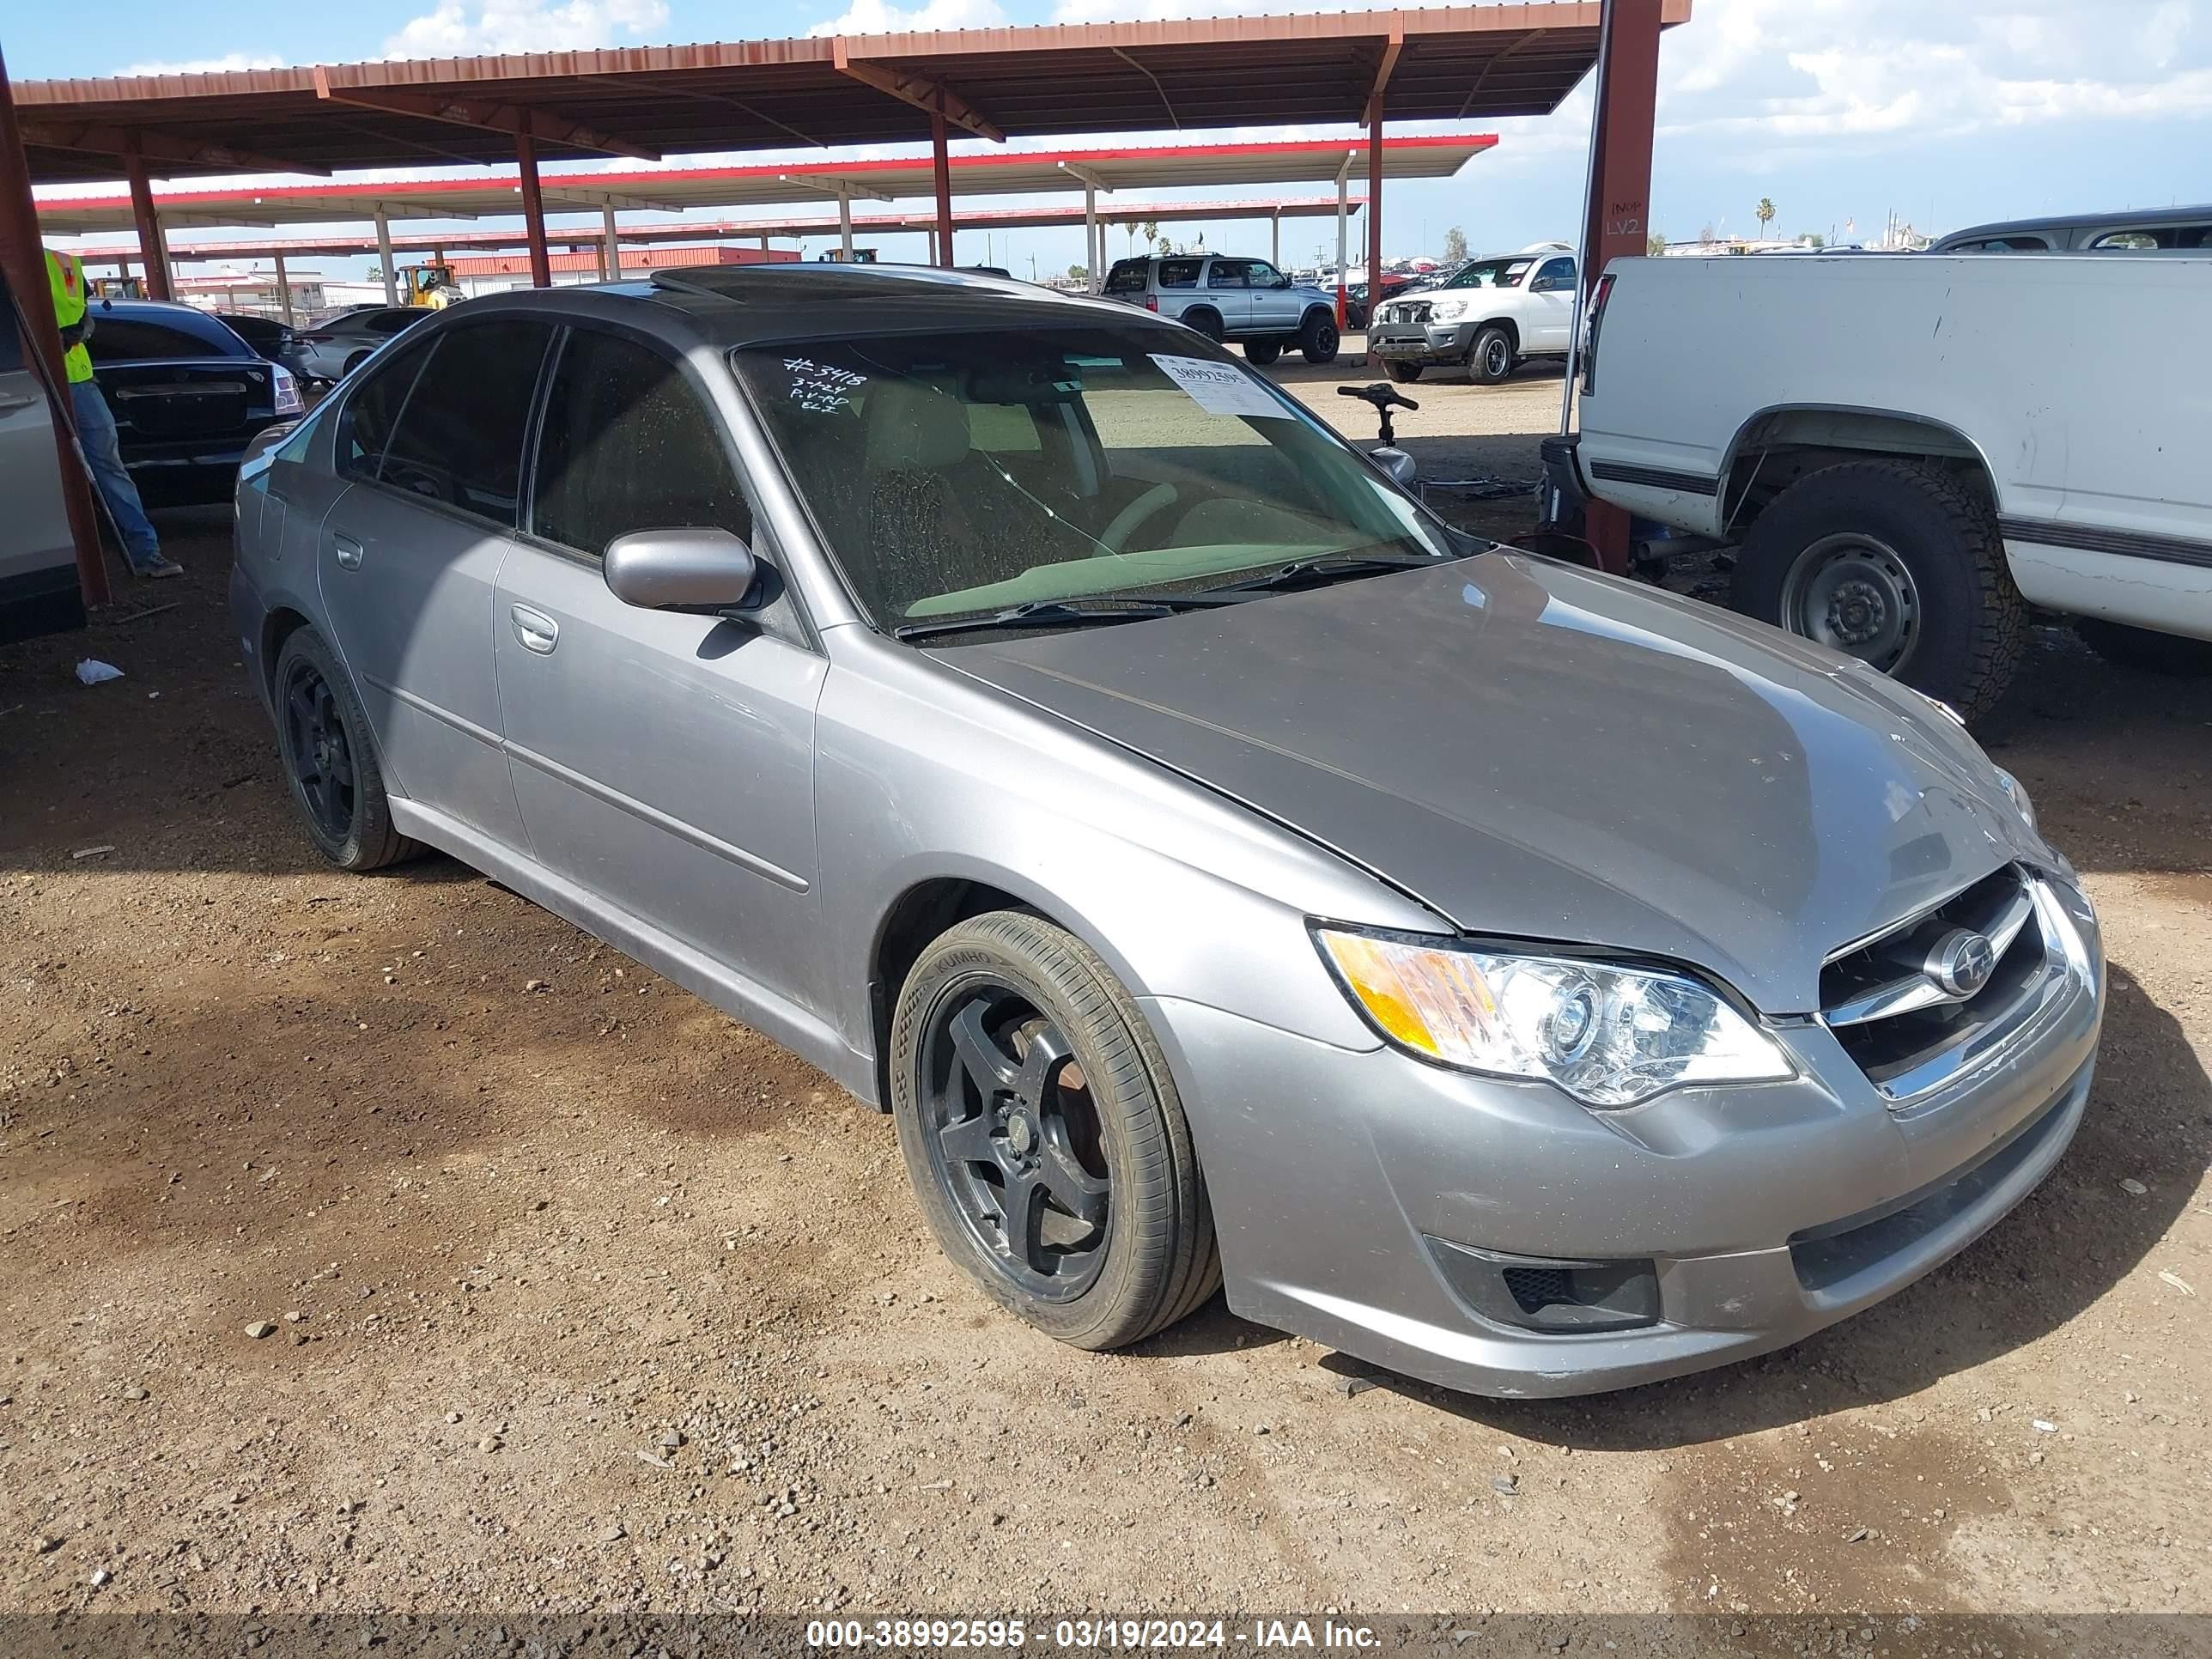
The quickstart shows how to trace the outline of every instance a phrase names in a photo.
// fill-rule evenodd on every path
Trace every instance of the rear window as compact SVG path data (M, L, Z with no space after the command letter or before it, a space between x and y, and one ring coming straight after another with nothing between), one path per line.
M1195 288L1205 261L1199 258L1162 258L1158 264L1158 283L1162 288Z
M118 362L130 361L211 357L239 355L235 350L185 330L144 319L101 316L97 311L89 350L96 362Z
M1141 293L1146 289L1149 261L1145 259L1125 259L1117 262L1111 267L1104 286L1104 293Z

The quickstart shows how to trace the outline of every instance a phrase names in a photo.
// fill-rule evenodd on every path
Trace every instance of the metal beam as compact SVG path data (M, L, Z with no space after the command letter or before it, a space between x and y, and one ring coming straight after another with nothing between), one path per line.
M283 319L288 327L295 325L295 314L284 253L279 251L273 254L274 270Z
M1369 180L1367 211L1368 254L1367 263L1368 313L1370 326L1381 297L1383 272L1383 179L1382 111L1379 94L1371 106L1368 152Z
M936 264L949 269L953 266L954 222L952 216L946 115L941 109L932 112L931 121L935 191Z
M1157 75L1125 50L1118 46L1112 48L1114 54L1146 77L1152 84L1172 126L1177 131L1182 131L1181 120Z
M27 152L18 125L4 59L0 58L0 258L29 332L26 345L45 362L46 383L58 389L66 382L64 355L38 224ZM106 604L112 597L103 562L90 482L64 409L55 409L52 430L58 465L57 474L72 541L82 602L88 607Z
M992 142L1004 143L1006 133L969 100L940 81L883 64L851 58L847 40L841 35L833 40L833 60L837 71Z
M816 191L843 199L857 197L888 203L896 202L896 197L874 187L838 176L782 173L778 175L779 183Z
M532 286L549 289L552 284L544 221L544 203L539 183L532 116L526 110L514 139Z
M1087 189L1110 195L1115 190L1095 169L1086 165L1069 161L1062 158L1055 162L1057 169L1083 183Z
M135 147L124 156L140 255L146 274L146 288L149 297L160 301L171 301L174 297L165 240L154 202L144 161Z
M134 145L149 162L185 165L192 168L245 173L290 173L329 177L331 170L294 160L267 155L159 130L35 120L21 124L24 144L121 157L130 154Z
M1379 123L1386 89L1404 47L1404 27L1402 18L1394 15L1389 31L1382 38L1381 52L1363 112L1362 121L1371 125Z
M732 108L812 148L830 148L825 143L772 115L745 100L728 95L665 82L645 75L587 75L577 78L629 88L640 88L666 95Z
M325 101L483 130L500 131L578 149L595 150L653 162L662 159L660 152L542 109L482 100L447 98L380 88L373 90L331 86L326 68L318 66L313 70L316 95Z
M603 241L608 280L619 282L622 278L620 243L614 207L611 200L602 209Z
M386 211L380 204L375 210L374 216L386 301L388 306L398 304L397 283L388 219Z

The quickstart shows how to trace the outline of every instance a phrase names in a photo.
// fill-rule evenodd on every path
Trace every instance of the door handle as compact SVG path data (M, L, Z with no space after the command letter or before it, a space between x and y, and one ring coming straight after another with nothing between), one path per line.
M0 414L10 413L30 406L38 400L27 396L17 397L0 397Z
M343 568L349 570L360 568L363 557L363 547L358 541L341 532L333 532L332 544L337 563Z
M529 607L518 604L511 607L511 619L517 639L524 647L539 654L550 654L557 645L558 626L553 619Z

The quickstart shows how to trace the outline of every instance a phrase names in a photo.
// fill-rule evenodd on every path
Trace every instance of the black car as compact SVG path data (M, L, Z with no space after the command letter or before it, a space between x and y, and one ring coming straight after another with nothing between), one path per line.
M267 426L300 415L303 407L297 381L289 369L261 356L227 322L184 305L106 299L89 307L94 327L88 341L97 382L116 419L121 454L148 507L223 502L230 498L241 456L253 438Z
M219 311L208 313L222 322L265 360L283 364L296 374L299 371L294 355L296 350L294 329L283 322L253 313Z

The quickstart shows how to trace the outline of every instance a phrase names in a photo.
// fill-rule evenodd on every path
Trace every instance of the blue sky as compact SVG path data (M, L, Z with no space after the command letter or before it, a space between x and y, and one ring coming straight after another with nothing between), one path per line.
M2162 204L2212 196L2212 0L1695 0L1693 21L1666 39L1652 222L1678 240L1712 228L1749 233L1760 197L1778 204L1777 233L1868 236L1892 210L1925 230L2056 210ZM344 6L178 6L170 0L106 0L95 9L24 6L0 30L12 75L23 78L781 35L1324 8L1295 0L937 0L902 7L879 0L799 0L788 6L708 3L706 0L353 0ZM1478 251L1571 234L1581 190L1587 101L1579 94L1557 117L1498 124L1502 143L1454 179L1393 185L1385 221L1391 253L1437 252L1448 226L1460 225ZM1082 256L1079 231L1001 232L989 251L1000 264L1055 270ZM1264 246L1265 229L1249 222L1204 228L1208 246ZM1285 259L1308 259L1324 231L1285 228ZM880 238L887 258L920 258L920 239ZM978 233L962 236L962 260L984 257Z

